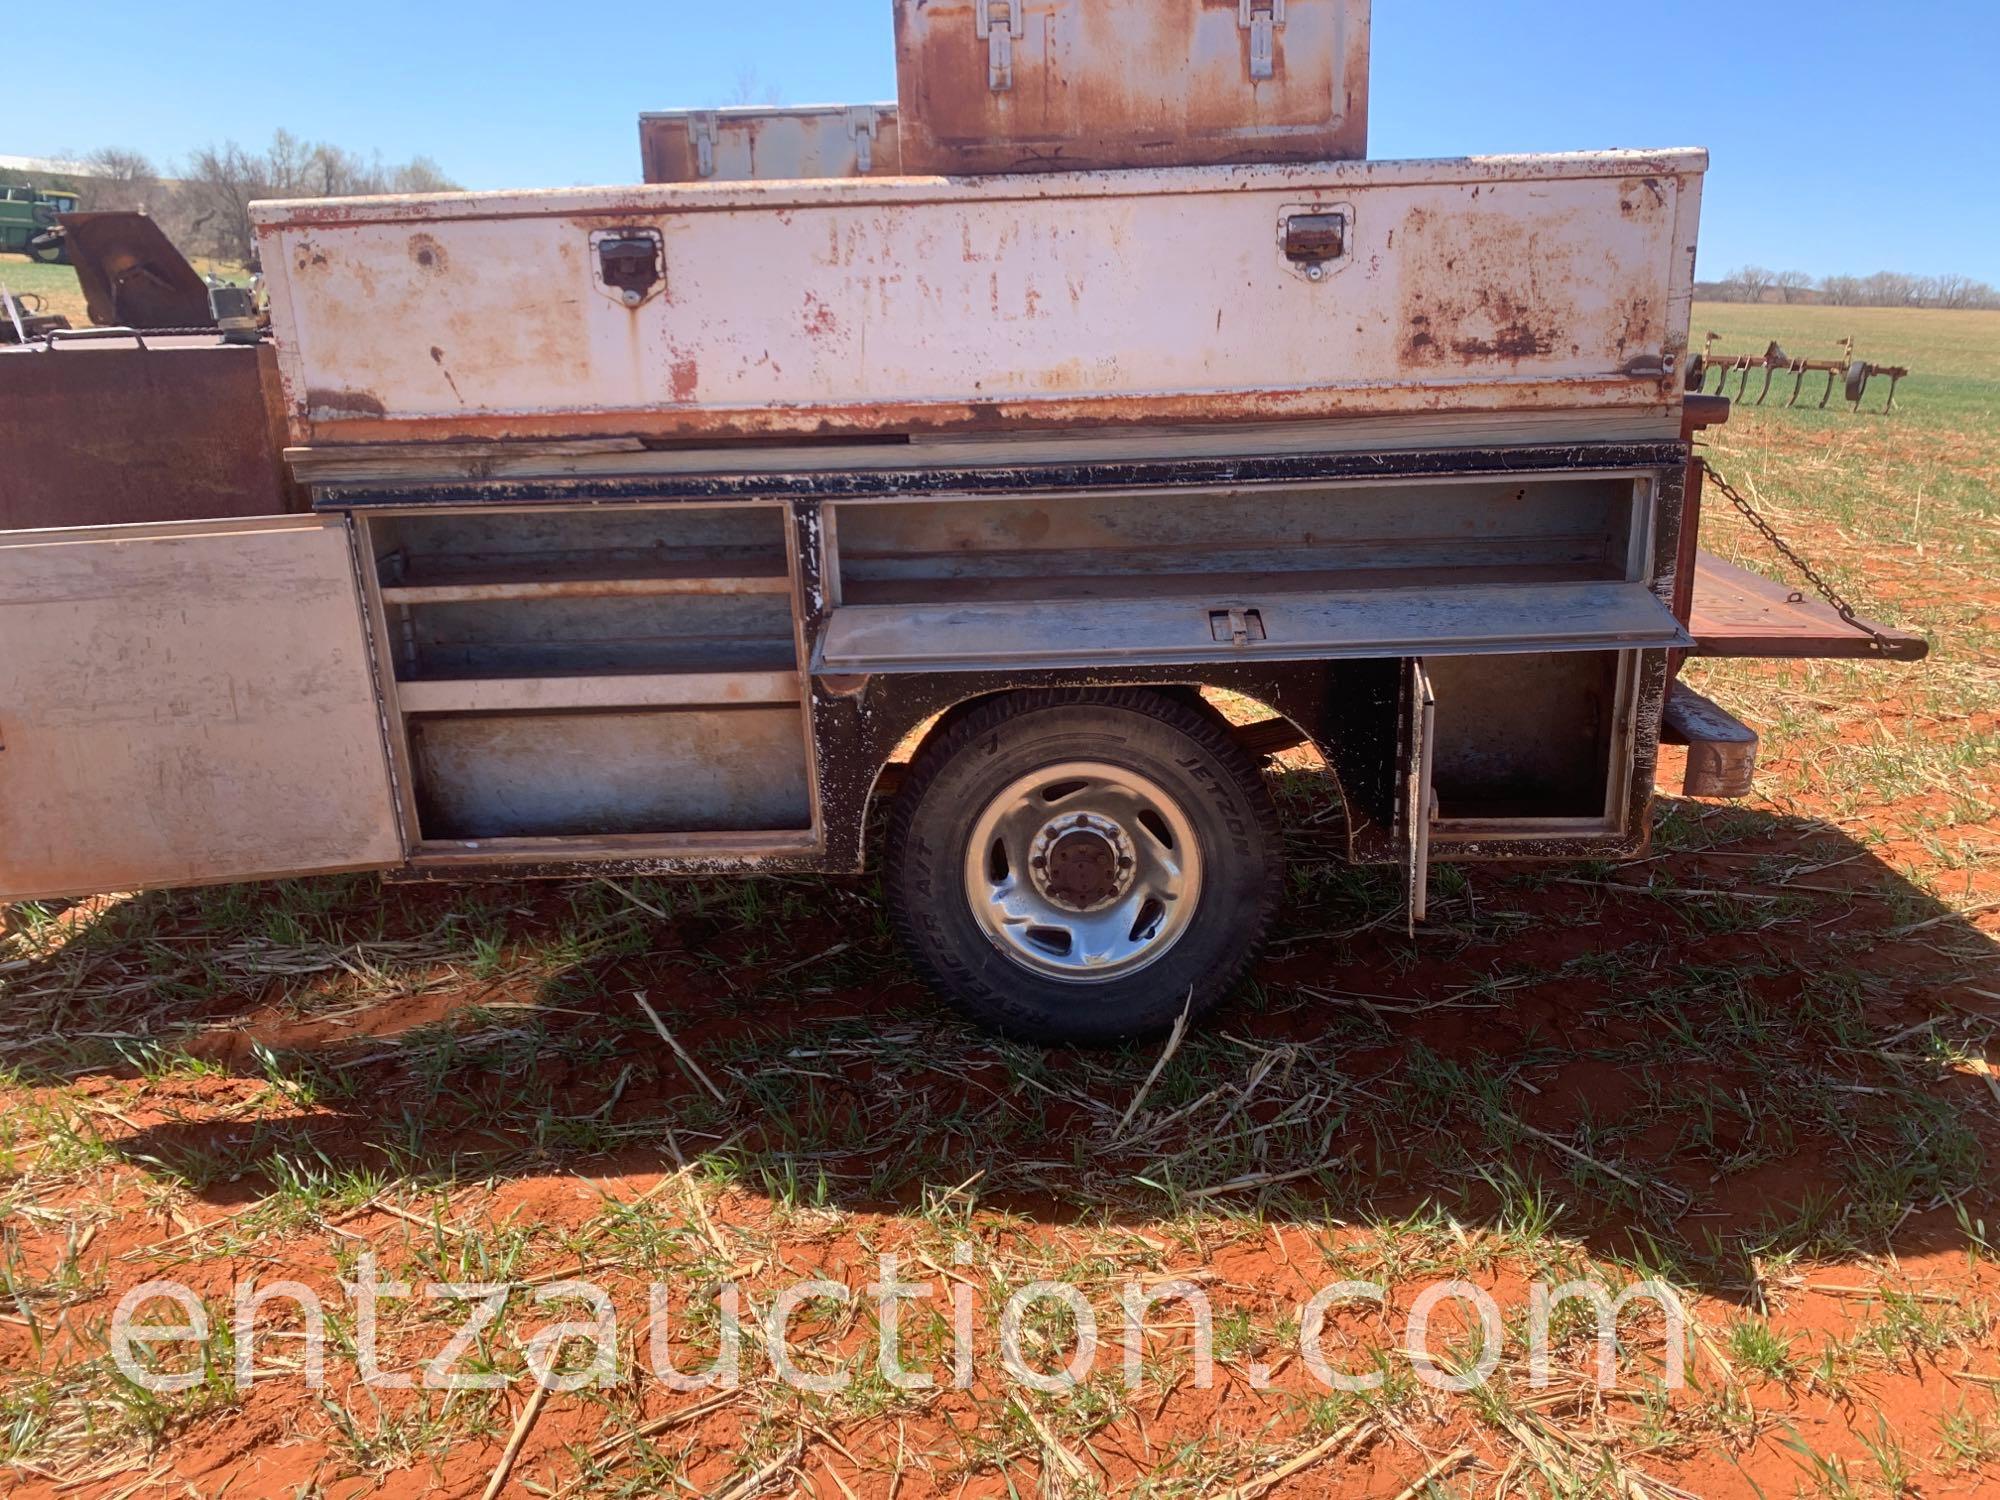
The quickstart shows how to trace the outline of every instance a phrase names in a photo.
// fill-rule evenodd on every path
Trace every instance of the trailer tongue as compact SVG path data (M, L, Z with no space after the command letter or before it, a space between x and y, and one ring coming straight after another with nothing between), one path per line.
M1281 889L1279 835L1255 755L1309 740L1321 753L1352 858L1402 868L1414 927L1436 860L1625 857L1644 847L1662 729L1698 744L1695 789L1743 791L1755 735L1669 687L1683 654L1762 646L1916 656L1922 644L1769 599L1698 552L1688 424L1719 415L1685 390L1703 152L1686 150L1421 162L1358 162L1365 131L1367 5L1351 0L1204 8L984 2L899 6L897 106L648 118L648 171L691 180L629 188L265 204L256 209L293 475L312 495L312 517L0 536L0 591L35 648L6 661L11 808L0 893L22 895L355 867L422 879L863 869L871 809L895 782L886 885L912 956L942 991L982 1022L1031 1038L1101 1040L1152 1031L1220 999L1254 955ZM1155 36L1184 71L1135 78L1112 40ZM1232 728L1203 695L1223 688L1265 705L1270 721Z

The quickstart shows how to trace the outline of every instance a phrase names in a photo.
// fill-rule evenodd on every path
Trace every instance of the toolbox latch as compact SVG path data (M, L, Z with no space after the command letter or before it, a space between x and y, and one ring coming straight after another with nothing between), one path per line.
M1209 611L1209 618L1213 641L1240 646L1267 639L1266 633L1260 610L1253 608L1223 608Z
M713 111L695 111L687 116L687 129L694 156L696 174L704 180L715 175L715 151L717 119Z
M598 231L592 235L598 281L605 290L629 307L637 307L649 297L663 280L663 240L659 231L648 229Z
M871 106L851 106L848 113L848 132L855 142L856 171L860 175L869 175L873 170L872 149L879 132L879 122L876 110Z
M996 92L1012 90L1013 82L1014 53L1013 42L1025 35L1025 19L1022 0L974 0L975 35L989 44L989 90Z
M1284 222L1284 248L1287 258L1297 264L1321 264L1340 259L1345 253L1346 215L1336 212L1321 213L1293 213Z
M1253 80L1273 78L1275 74L1275 31L1285 21L1285 0L1239 0L1239 27L1249 33L1249 75Z
M1282 264L1289 273L1309 282L1322 283L1352 261L1355 223L1352 204L1320 202L1284 205L1278 212L1275 238Z

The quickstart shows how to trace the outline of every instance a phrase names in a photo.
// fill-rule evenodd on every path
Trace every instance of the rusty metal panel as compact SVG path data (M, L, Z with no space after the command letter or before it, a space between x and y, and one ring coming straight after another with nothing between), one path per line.
M257 205L292 436L301 443L641 435L673 438L894 432L1664 406L1678 419L1703 152L1137 171L963 180L925 178L726 184ZM1286 226L1298 215L1343 218L1337 259L1288 259ZM619 248L615 282L606 282L607 243Z
M639 116L643 181L653 184L749 180L782 180L900 175L902 166L897 108L892 102L849 106L749 107L651 112Z
M0 681L0 900L380 867L402 858L376 692L344 521L301 516L0 533L0 618L6 621Z
M306 509L303 499L286 480L282 463L283 416L274 349L224 345L219 338L148 338L144 341L84 341L0 352L0 516L0 530L269 515Z
M895 23L904 170L914 173L966 174L1258 162L1359 159L1366 156L1370 0L895 0Z
M1929 643L1922 637L1864 620L1850 626L1832 608L1806 597L1798 590L1763 577L1702 551L1697 557L1689 625L1697 655L1715 657L1792 658L1868 658L1882 656L1892 660L1922 660L1929 654ZM1871 632L1880 634L1888 646L1879 647Z

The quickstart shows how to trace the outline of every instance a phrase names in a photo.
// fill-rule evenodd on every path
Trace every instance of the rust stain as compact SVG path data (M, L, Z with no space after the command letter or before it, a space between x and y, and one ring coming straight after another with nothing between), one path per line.
M463 405L464 399L451 372L445 362L444 350L439 346L433 345L429 349L430 356L443 374L455 397Z
M695 398L699 380L699 369L696 361L691 358L683 357L674 359L669 368L670 395L677 402L692 402Z
M1405 218L1401 360L1408 367L1433 367L1459 361L1467 364L1520 363L1578 347L1569 324L1578 317L1571 288L1582 279L1564 257L1551 254L1537 231L1504 214L1470 213L1440 216L1417 208Z
M411 257L418 266L429 272L443 272L448 264L448 258L443 246L432 235L419 233L412 236L409 242Z
M1354 392L1266 390L1148 396L1026 395L1000 400L990 398L853 403L830 409L795 406L663 406L642 410L563 411L519 414L468 413L377 419L361 413L318 421L320 440L347 442L474 441L622 436L723 440L924 432L982 432L1091 425L1114 429L1167 423L1222 424L1241 421L1407 414L1412 411L1469 409L1463 392L1450 388L1415 392L1393 389ZM1591 379L1554 377L1509 388L1505 399L1478 402L1480 410L1532 410L1555 401L1635 404L1632 381L1622 375Z
M1652 300L1644 295L1634 295L1624 303L1622 311L1622 325L1618 340L1618 350L1621 355L1649 351L1654 345L1654 317Z
M815 338L825 338L836 334L840 327L839 320L830 307L809 290L804 295L804 328L808 335Z
M306 394L306 405L314 412L359 414L364 416L385 417L388 409L373 392L345 389L309 388Z

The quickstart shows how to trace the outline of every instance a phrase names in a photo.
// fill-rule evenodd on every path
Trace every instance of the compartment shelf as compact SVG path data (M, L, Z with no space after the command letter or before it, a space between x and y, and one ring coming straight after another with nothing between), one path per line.
M800 703L802 683L797 671L602 674L587 676L476 677L406 681L398 686L399 707L404 714L521 712Z
M424 568L382 584L381 595L386 603L401 605L586 598L789 594L790 581L783 557L689 559L641 564L610 559L597 562L498 564Z

